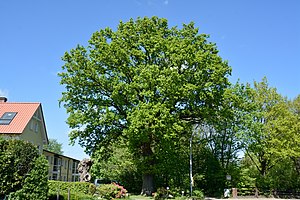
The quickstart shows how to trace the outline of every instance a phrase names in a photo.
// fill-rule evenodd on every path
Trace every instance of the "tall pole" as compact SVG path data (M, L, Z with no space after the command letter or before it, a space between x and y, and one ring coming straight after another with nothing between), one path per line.
M190 163L189 161L190 165L190 196L192 196L193 188L193 182L192 167L192 139L193 135L192 133L190 140Z

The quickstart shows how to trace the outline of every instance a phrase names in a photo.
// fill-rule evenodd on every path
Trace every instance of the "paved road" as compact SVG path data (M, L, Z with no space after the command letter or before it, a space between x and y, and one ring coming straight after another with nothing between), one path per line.
M239 197L235 198L227 198L227 199L228 200L281 200L281 198L272 198L258 197L260 198L252 197ZM206 197L205 200L219 200L221 199L215 198ZM282 199L285 200L293 200L291 199ZM226 199L222 199L222 200L226 200ZM297 198L293 199L294 200Z

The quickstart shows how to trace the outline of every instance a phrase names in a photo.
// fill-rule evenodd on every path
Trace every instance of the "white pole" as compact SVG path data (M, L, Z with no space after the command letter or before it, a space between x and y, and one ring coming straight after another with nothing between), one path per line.
M193 182L192 167L192 140L193 134L190 139L190 196L192 196L193 188Z

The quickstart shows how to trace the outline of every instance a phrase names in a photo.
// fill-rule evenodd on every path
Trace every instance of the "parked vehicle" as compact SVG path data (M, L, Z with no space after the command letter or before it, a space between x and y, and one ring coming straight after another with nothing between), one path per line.
M108 184L115 183L119 185L121 184L119 182L115 180L105 179L95 179L94 183L96 187L97 186L98 186L102 184Z

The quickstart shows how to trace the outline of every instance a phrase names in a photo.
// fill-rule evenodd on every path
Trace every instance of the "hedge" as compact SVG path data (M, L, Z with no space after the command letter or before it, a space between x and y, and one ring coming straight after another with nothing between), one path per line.
M82 194L85 194L92 195L95 193L96 187L94 184L86 182L66 182L50 180L48 182L49 189L49 193L55 193L59 192L60 194L67 193L68 193L68 189L70 189L70 193Z
M94 200L98 199L92 195L80 194L74 193L76 194L71 194L70 197L71 200ZM68 193L62 193L60 194L59 195L59 200L68 200ZM57 200L57 193L49 193L49 195L48 200Z

